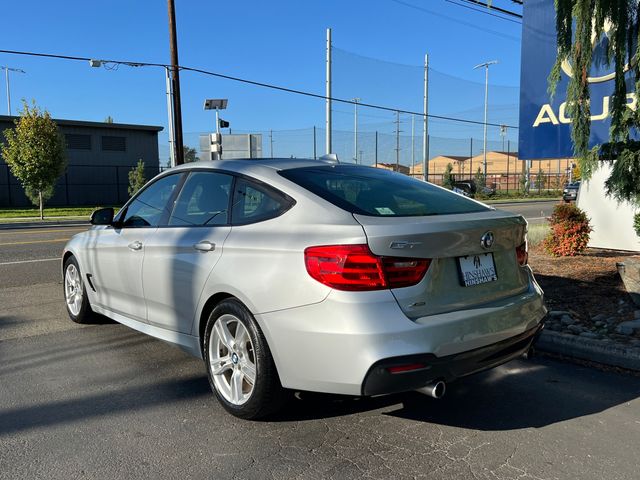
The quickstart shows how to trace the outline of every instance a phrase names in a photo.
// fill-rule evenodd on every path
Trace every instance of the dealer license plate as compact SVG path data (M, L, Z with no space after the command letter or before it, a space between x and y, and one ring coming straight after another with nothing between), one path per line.
M481 254L464 256L458 258L460 272L462 285L466 287L486 283L497 281L497 274L494 260L493 253L483 253Z

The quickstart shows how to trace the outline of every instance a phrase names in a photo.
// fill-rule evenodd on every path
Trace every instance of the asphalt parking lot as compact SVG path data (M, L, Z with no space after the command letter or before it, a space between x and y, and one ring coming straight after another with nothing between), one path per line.
M438 401L414 393L366 400L304 393L278 417L265 422L244 422L226 414L210 392L203 363L174 348L115 323L81 326L69 322L64 309L58 257L66 238L85 226L0 230L0 478L110 478L276 478L325 479L329 478L530 479L637 479L640 462L636 452L640 439L640 377L596 370L543 357L514 361L497 369L449 385L446 397Z

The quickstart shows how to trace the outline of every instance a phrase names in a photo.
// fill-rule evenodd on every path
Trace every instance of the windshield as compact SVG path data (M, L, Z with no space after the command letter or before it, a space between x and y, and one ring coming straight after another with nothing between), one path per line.
M376 168L351 165L324 165L320 166L296 168L282 171L279 174L339 207L350 212L363 215L393 217L406 216L421 216L455 214L479 212L491 209L457 194L402 174Z

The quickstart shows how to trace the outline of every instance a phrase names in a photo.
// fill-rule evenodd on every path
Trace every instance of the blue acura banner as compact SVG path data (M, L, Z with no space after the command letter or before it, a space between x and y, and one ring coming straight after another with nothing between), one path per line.
M571 63L565 62L562 66L562 75L553 100L547 92L548 84L547 79L556 58L556 44L554 0L526 0L524 4L521 67L520 113L519 130L519 159L565 158L573 156L573 149L570 137L570 119L566 110L566 94L568 78L573 74ZM602 60L608 39L606 34L599 38L592 37L592 47L594 51L594 60L589 79L591 95L591 135L590 142L592 146L606 142L609 137L611 96L614 88L613 75L613 66L608 66ZM635 94L629 93L627 97L627 106L635 110L637 101ZM629 84L628 92L633 91Z

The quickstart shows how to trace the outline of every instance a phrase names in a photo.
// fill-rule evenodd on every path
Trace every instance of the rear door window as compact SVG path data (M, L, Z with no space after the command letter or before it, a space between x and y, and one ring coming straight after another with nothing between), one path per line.
M268 187L244 178L237 178L235 185L232 212L232 224L244 224L253 223L266 220L277 217L286 211L293 205L293 201L274 189Z
M329 165L314 167L304 167L280 171L280 175L288 179L339 207L352 213L364 215L389 217L441 215L478 212L490 210L489 208L460 195L425 182L397 173L375 168L349 165Z

